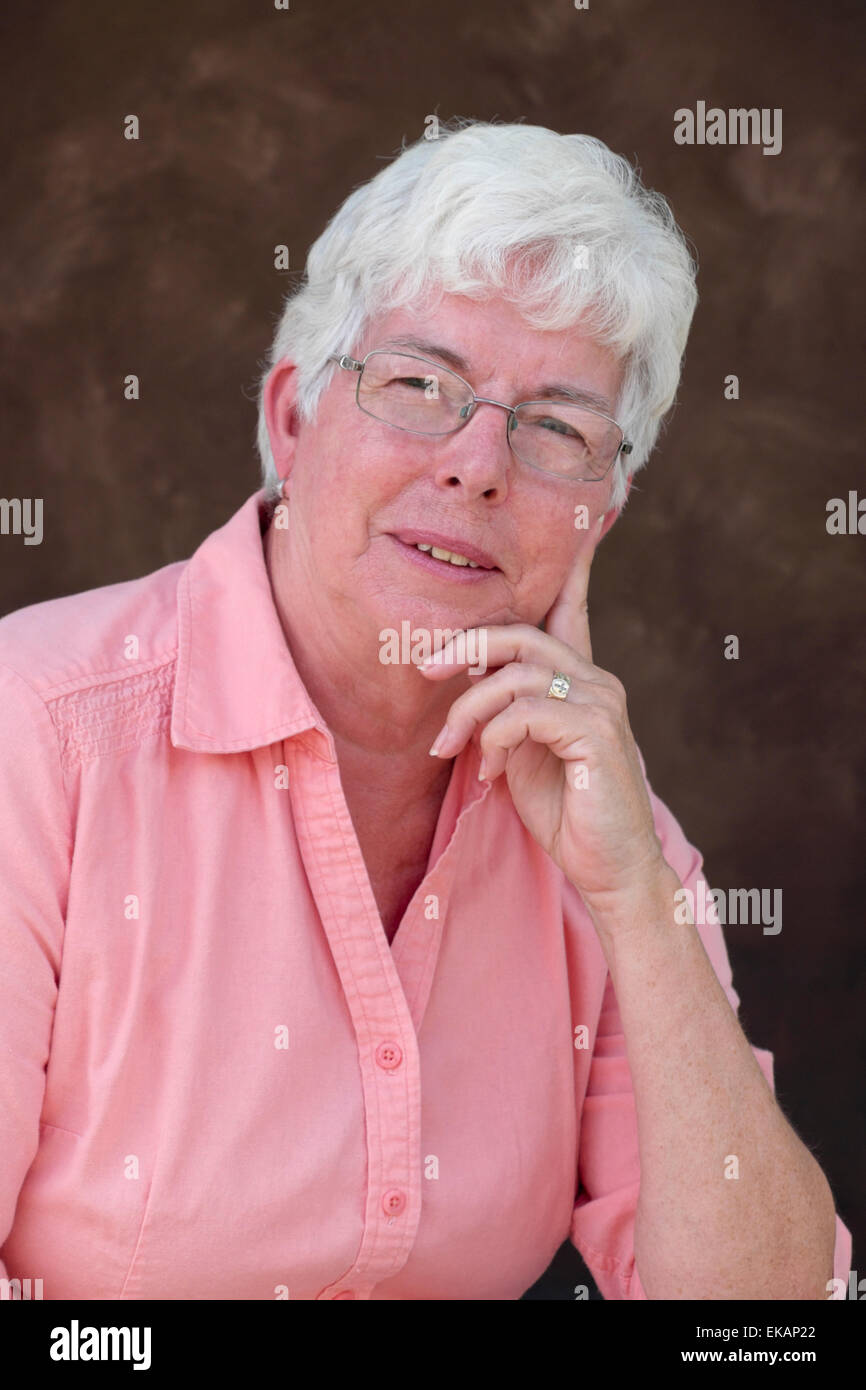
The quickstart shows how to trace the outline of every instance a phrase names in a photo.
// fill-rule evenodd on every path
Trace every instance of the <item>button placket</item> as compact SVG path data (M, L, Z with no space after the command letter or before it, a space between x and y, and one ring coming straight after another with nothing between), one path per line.
M295 759L292 806L298 839L310 883L355 1028L366 1119L367 1179L363 1235L352 1268L344 1268L340 1280L378 1283L399 1273L410 1254L420 1218L421 1121L420 1068L415 1030L399 972L384 933L340 782L337 764L314 759L307 753ZM382 1203L385 1194L393 1195L387 1211ZM365 1296L343 1288L341 1295ZM336 1297L323 1288L320 1297Z

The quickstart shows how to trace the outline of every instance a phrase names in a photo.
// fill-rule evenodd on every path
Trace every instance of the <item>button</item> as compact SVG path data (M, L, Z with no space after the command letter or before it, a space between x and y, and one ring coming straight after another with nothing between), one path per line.
M356 1296L353 1290L344 1290L335 1295L333 1301L349 1299L355 1299Z
M383 1209L387 1217L394 1217L400 1214L403 1210L406 1204L406 1198L404 1193L398 1189L390 1189L384 1194L382 1202Z
M375 1055L377 1063L384 1069L393 1069L399 1066L402 1060L402 1050L396 1042L383 1042L377 1047Z

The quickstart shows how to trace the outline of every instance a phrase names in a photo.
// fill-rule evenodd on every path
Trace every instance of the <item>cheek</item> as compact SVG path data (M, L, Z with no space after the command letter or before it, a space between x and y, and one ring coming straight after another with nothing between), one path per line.
M599 517L603 512L607 498L581 490L572 489L568 497L548 497L539 502L529 512L533 517L531 538L527 535L524 550L525 566L519 586L520 607L536 622L542 618L557 596L578 555L593 544L591 537Z
M574 540L575 532L569 533L561 528L557 534L552 528L541 544L534 547L532 553L525 553L525 566L516 592L517 606L531 621L538 622L545 614L558 594L566 575L570 570L580 542Z
M611 471L600 483L589 483L575 485L570 501L572 516L572 525L577 532L590 532L596 524L598 518L609 510L613 491L613 475Z
M355 496L361 494L375 500L394 491L399 484L420 470L418 446L406 442L411 437L377 423L358 412L359 424L336 440L336 455L340 460L339 471L345 481L345 490Z
M527 510L527 515L532 516L531 529L525 532L537 572L559 572L572 562L582 548L588 543L607 502L607 497L581 489L571 488L567 494L538 497Z

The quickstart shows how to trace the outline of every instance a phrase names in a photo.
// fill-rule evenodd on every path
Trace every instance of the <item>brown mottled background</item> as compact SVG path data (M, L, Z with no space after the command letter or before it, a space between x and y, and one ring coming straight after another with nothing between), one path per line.
M367 0L293 0L287 13L268 0L55 0L49 5L17 2L2 9L3 255L2 496L45 498L44 544L0 535L0 614L51 597L138 576L191 553L260 483L253 449L255 377L291 277L273 270L273 246L288 244L293 273L341 199L423 128L427 113L513 120L594 134L640 165L645 182L666 194L700 258L699 301L676 411L595 566L591 593L595 660L625 681L634 729L654 785L703 854L712 885L782 887L785 919L778 937L745 925L726 930L744 1026L752 1042L775 1052L778 1098L791 1121L822 1162L864 1265L864 797L864 536L828 536L826 500L866 486L863 464L863 258L861 8L853 2L595 0L582 12L569 0ZM708 105L783 108L783 151L773 158L756 146L680 147L673 142L673 111L703 99ZM568 1246L528 1298L566 1299L587 1277ZM123 400L123 377L140 375L141 401ZM740 660L723 660L723 637L739 634ZM140 141L122 138L123 117L140 116ZM723 377L738 374L740 401L724 400Z

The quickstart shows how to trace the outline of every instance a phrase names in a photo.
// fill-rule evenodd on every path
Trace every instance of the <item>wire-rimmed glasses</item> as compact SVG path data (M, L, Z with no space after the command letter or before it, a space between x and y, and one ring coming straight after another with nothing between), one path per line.
M347 354L330 354L327 360L335 362L342 368L357 373L356 403L367 415L398 429L435 438L453 433L466 425L481 402L507 410L506 436L513 455L526 464L568 480L584 482L602 481L619 455L633 450L617 422L607 415L561 397L521 402L513 406L476 395L471 385L451 369L422 356L378 348L359 361Z

